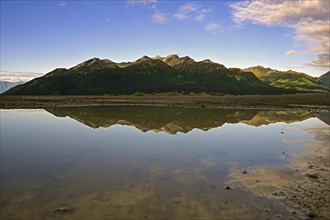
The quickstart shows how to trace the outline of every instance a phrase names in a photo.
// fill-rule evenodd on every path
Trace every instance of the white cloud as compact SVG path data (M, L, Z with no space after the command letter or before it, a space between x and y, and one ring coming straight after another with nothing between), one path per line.
M328 67L328 71L330 66L329 54L327 53L323 53L321 54L320 54L314 59L307 64L310 66L320 67L323 68L324 66Z
M212 23L207 24L204 29L205 31L209 31L210 32L215 33L219 31L220 31L222 26L218 23L214 22L210 22Z
M286 52L285 55L290 56L294 55L298 52L295 50L290 50Z
M249 20L255 23L270 25L277 24L287 24L294 23L301 20L303 18L311 18L314 20L323 20L328 17L329 11L329 6L327 1L321 0L308 1L304 0L297 0L293 1L287 0L280 0L276 1L272 0L251 0L249 1L237 2L230 5L230 6L234 11L234 17L235 21L239 22Z
M330 21L329 16L330 12L329 1L319 0L308 1L302 0L297 0L293 1L287 0L279 0L275 1L271 0L249 0L251 1L236 2L231 4L230 7L232 8L233 18L239 25L247 21L257 24L272 26L273 25L277 25L292 28L295 32L295 39L307 43L308 49L305 53L314 54L318 56L307 65L315 66L330 69L329 61L330 57Z
M186 3L188 4L181 5L179 8L178 12L175 15L174 13L174 17L180 20L184 20L190 17L190 15L198 9L201 7L198 4L194 3Z
M26 82L31 80L37 77L39 77L43 75L42 73L28 72L15 72L5 71L1 71L0 74L0 80L14 82L18 82L22 81Z
M127 0L127 3L131 5L146 5L152 3L157 3L158 0Z
M160 12L154 12L156 13L152 14L152 20L157 23L162 24L163 24L167 23L168 19L167 17L164 13Z

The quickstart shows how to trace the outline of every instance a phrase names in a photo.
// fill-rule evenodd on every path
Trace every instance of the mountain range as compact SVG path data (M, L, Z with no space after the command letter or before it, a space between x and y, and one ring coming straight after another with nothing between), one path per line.
M316 91L317 92L324 92L329 91L329 87L319 79L306 74L293 71L282 72L259 66L246 69L231 68L227 68L223 65L212 61L208 59L198 62L187 56L181 57L173 54L165 57L156 56L152 58L144 56L133 62L128 62L116 63L107 59L92 58L69 69L59 68L52 71L43 76L30 81L22 85L17 86L4 93L10 95L104 95L133 94L138 92L143 93L162 93L167 92L192 93L190 92L199 93L203 92L213 94L277 94Z

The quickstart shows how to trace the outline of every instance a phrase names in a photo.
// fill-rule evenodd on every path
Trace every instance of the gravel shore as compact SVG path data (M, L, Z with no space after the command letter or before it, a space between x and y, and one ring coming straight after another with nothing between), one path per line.
M288 110L308 110L316 112L320 112L329 111L330 107L330 93L308 93L304 94L284 95L256 95L234 96L227 95L223 96L213 96L204 94L192 95L184 95L171 94L135 96L4 96L0 96L0 109L13 109L17 108L24 109L47 108L58 107L105 106L156 106L179 107L204 108L224 108L247 109L265 109Z

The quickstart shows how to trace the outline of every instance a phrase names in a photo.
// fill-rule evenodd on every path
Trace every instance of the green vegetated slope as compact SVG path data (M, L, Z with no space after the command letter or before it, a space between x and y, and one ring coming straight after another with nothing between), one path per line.
M207 60L197 62L189 57L181 57L181 58L176 55L172 55L163 58L159 57L156 57L166 63L170 66L177 71L182 78L186 78L198 83L201 88L206 92L222 92L234 94L247 94L251 93L253 94L264 93L278 93L282 91L274 88L263 82L257 78L251 73L245 72L239 69L228 69L224 66L220 64Z
M258 66L248 68L243 71L248 71L254 73L258 78L274 87L286 89L290 89L299 91L314 92L322 92L329 91L328 86L323 83L319 78L310 76L304 73L294 71L290 70L285 72L259 66Z
M275 82L271 82L250 70L246 71L234 68L227 68L220 64L207 60L197 62L189 57L179 57L176 55L172 55L165 57L158 57L150 58L145 56L133 62L117 63L111 61L107 59L102 60L97 58L90 59L69 69L59 68L39 78L37 78L23 85L18 86L4 93L11 95L79 95L132 94L137 92L146 93L156 93L173 92L188 93L192 92L199 93L204 92L214 94L274 94L293 93L297 91L326 91L326 86L321 82L316 80L308 75L299 73L302 78L291 78L298 83L287 82L290 86L282 86L277 83L290 80L287 78L279 79ZM301 81L301 85L298 89L294 86ZM307 88L305 84L310 84Z
M198 85L194 82L190 80L180 78L175 70L174 70L165 63L146 57L144 57L125 67L98 69L79 77L75 82L73 88L66 94L90 94L94 95L103 94L132 94L137 91L147 93L151 93L187 90L198 90Z
M137 91L148 93L165 92L171 92L184 90L197 92L202 91L196 82L179 76L176 71L165 63L161 61L146 57L144 57L132 63L118 64L114 63L109 60L102 60L95 58L84 62L70 69L57 69L49 73L42 77L33 80L6 93L6 94L29 95L88 95L119 94L131 94Z

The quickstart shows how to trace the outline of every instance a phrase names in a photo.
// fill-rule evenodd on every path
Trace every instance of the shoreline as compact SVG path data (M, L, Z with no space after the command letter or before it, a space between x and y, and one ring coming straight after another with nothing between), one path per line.
M42 108L65 107L121 106L143 106L166 107L202 108L244 109L278 110L304 110L318 112L330 112L330 93L307 93L305 94L283 95L252 95L230 96L192 95L170 95L166 94L157 95L131 96L127 95L119 96L16 96L0 95L0 109L33 109Z
M227 184L239 188L241 188L258 196L282 202L291 216L285 216L289 219L330 219L330 214L329 210L330 204L330 189L329 185L330 181L329 171L330 173L329 142L329 126L325 125L307 129L303 131L315 137L316 141L307 141L303 144L303 148L301 152L283 152L292 159L290 163L277 166L263 166L249 167L248 175L241 175L241 171L234 167L228 179ZM266 212L275 212L273 210L266 208Z

